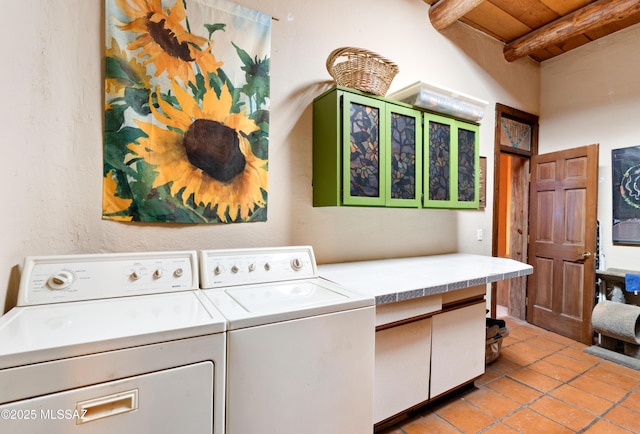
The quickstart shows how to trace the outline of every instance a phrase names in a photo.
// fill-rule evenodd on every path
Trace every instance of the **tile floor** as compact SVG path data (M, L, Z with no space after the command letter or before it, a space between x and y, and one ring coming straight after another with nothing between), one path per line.
M439 402L435 402L393 427L384 430L383 434L431 434L482 433L491 434L514 433L536 434L545 433L584 433L595 434L640 433L640 372L583 352L585 345L512 318L505 317L510 336L504 338L500 358L487 366L485 374L471 387L456 393Z

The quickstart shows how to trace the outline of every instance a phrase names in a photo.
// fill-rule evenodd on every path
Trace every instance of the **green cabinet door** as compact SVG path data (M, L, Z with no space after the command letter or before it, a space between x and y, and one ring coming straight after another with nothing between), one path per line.
M423 206L431 208L477 209L479 205L479 129L477 125L425 112L424 119L424 197Z
M334 206L338 205L420 207L422 184L421 180L422 152L421 112L405 105L391 103L379 97L369 96L356 91L347 91L342 88L335 88L314 100L313 111L313 178L314 206Z
M344 92L342 102L342 141L335 145L342 148L343 200L343 205L380 206L385 206L386 202L385 198L387 170L386 131L388 126L385 120L386 115L384 102L363 96Z
M420 207L422 194L422 113L416 110L395 105L387 104L386 109L386 122L389 127L387 131L387 161L386 190L387 206L406 207Z

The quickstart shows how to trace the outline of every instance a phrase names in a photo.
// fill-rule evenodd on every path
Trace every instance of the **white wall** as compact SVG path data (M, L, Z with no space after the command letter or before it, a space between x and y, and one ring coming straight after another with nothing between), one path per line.
M539 66L527 58L510 64L503 60L501 44L458 23L441 35L429 25L428 6L421 0L370 0L307 2L296 0L238 1L280 19L272 24L272 89L268 222L225 225L185 225L121 223L101 220L104 2L99 0L33 0L21 2L0 0L0 7L9 14L4 21L0 50L4 59L0 74L0 137L4 168L1 172L4 211L0 221L0 312L13 304L23 258L27 255L312 244L321 263L340 261L464 251L491 254L491 228L494 107L497 102L537 114L539 106ZM488 156L488 205L486 211L413 210L312 207L311 168L312 99L330 86L325 60L330 51L340 46L359 46L378 52L399 64L401 71L390 90L394 90L420 80L452 88L488 101L490 106L481 127L481 155ZM476 228L484 228L484 242L475 241Z
M598 218L603 229L602 247L606 257L606 267L640 270L640 247L612 246L612 180L611 149L640 146L640 49L640 26L637 25L608 36L541 64L541 98L539 152L543 153L595 143L599 143L599 167Z

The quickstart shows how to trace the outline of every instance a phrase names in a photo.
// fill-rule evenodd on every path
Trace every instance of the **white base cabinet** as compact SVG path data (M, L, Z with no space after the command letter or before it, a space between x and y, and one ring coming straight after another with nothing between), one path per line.
M382 424L395 416L468 383L484 373L485 363L486 328L485 324L486 308L484 297L486 287L482 285L453 292L418 298L401 302L377 305L376 313L374 408L374 424Z
M431 366L431 375L430 398L434 398L471 380L483 374L485 367L486 330L485 326L486 308L485 303L479 303L436 315L432 318L433 322Z
M393 416L424 401L428 398L430 373L431 341L431 318L425 319L386 329L376 332L375 345L374 419L376 423Z

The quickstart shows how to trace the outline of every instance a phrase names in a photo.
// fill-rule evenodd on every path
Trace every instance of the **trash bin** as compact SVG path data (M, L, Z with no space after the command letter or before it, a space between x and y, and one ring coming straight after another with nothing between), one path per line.
M502 340L509 335L509 333L504 320L490 318L486 318L486 341L485 364L489 364L495 361L499 356L502 344Z

